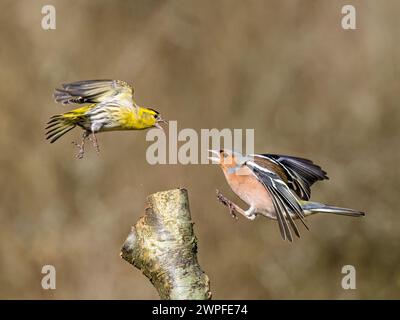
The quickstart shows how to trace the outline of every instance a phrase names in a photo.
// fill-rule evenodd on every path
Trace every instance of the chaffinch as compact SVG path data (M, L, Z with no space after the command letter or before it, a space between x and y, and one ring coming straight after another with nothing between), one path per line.
M305 220L306 216L317 213L327 213L357 217L364 216L364 213L356 210L326 205L321 203L308 201L311 194L310 187L317 181L328 179L325 171L308 159L290 156L271 154L255 154L244 156L237 152L228 150L209 150L214 155L208 158L219 164L231 189L245 202L250 206L248 210L244 210L224 196L217 190L218 199L229 208L232 215L236 217L236 212L253 221L258 214L272 219L277 220L281 235L284 240L293 241L291 228L298 238L300 234L294 220L299 219L308 230Z

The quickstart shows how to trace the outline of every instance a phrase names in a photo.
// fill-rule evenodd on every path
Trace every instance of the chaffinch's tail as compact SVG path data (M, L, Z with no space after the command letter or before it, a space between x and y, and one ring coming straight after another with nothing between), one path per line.
M307 201L303 201L302 200L301 205L306 216L309 215L317 213L327 213L347 216L358 217L365 216L365 213L363 212L347 208L343 208L334 206L331 206L315 202Z

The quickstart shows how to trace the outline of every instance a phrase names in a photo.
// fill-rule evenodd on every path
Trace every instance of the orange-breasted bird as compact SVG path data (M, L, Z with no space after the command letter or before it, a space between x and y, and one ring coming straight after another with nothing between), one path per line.
M309 201L311 193L310 187L317 181L328 179L326 172L310 160L297 157L273 154L253 154L244 156L237 152L228 150L210 150L214 156L208 158L219 164L231 189L246 203L250 206L248 210L244 210L218 192L218 199L229 207L231 213L237 212L253 221L258 214L272 219L277 220L281 235L284 240L293 241L292 231L299 237L301 236L294 220L299 219L308 230L305 220L306 216L317 213L326 213L357 217L364 216L363 212L351 209L327 205L321 203Z
M120 80L85 80L71 83L63 84L61 88L55 90L54 95L55 101L64 105L75 104L81 105L80 107L62 114L52 116L47 126L46 138L52 143L56 141L62 136L77 126L81 127L84 131L81 144L74 143L80 148L76 158L83 158L85 139L90 138L97 152L99 151L96 135L96 133L100 132L120 130L141 130L154 127L162 129L159 122L167 122L162 119L158 111L153 109L139 106L133 101L133 88L125 82Z

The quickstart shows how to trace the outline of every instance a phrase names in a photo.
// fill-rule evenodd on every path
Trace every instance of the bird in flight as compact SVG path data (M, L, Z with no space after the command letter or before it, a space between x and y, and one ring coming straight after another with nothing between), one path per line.
M311 194L310 186L317 181L328 179L325 171L308 159L290 156L271 154L253 154L244 156L237 152L228 150L210 150L212 155L209 159L220 165L227 181L233 191L245 202L250 206L248 210L244 210L217 191L217 196L220 201L229 208L232 215L236 217L236 212L253 221L258 214L276 220L283 240L293 241L292 231L300 238L300 233L294 220L299 219L308 230L304 217L317 213L325 213L356 217L365 216L363 212L351 209L327 205L321 203L309 201Z
M78 154L75 156L80 159L83 158L85 142L88 137L91 140L96 151L99 152L99 148L96 136L96 133L100 132L122 130L141 130L154 127L162 129L160 122L168 123L160 117L159 112L153 109L139 106L133 100L134 89L125 82L120 80L87 80L64 84L63 83L62 88L55 89L54 96L56 102L65 105L73 104L81 106L68 112L52 116L47 124L46 131L46 139L53 143L65 134L77 126L84 130L81 143L73 142L79 149Z

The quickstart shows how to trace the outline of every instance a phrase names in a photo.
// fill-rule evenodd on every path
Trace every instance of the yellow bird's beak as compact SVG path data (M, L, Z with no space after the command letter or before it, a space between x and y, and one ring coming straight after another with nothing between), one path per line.
M155 124L154 126L159 129L163 130L164 132L164 128L159 124L161 123L159 122L164 123L168 125L168 121L165 120L161 118L159 118Z
M155 127L164 131L164 129L159 123L155 123L154 127L155 125Z

